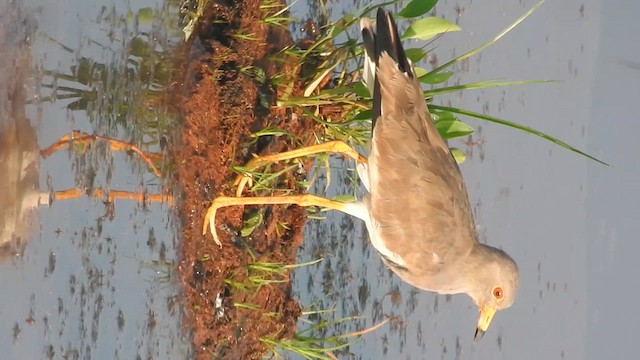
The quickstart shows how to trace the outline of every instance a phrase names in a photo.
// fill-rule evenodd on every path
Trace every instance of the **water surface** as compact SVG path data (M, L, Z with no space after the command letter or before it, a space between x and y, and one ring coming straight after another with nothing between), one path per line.
M460 107L518 122L547 132L614 165L606 168L536 137L503 127L469 119L478 132L466 143L456 142L452 144L467 151L468 160L462 167L474 209L480 241L505 249L520 266L521 284L518 300L512 308L498 314L481 343L472 342L477 315L476 307L467 296L440 296L410 288L386 269L369 243L363 223L338 213L327 214L327 221L311 221L306 230L308 236L300 258L305 261L325 254L327 260L313 269L296 272L296 289L305 306L335 307L335 319L358 314L364 319L335 328L338 334L370 326L389 316L392 323L350 348L355 358L433 359L437 358L572 359L633 358L637 352L633 343L634 325L640 320L634 306L638 293L634 274L639 272L634 258L640 249L636 240L639 229L635 216L639 197L636 135L639 129L634 103L640 94L638 86L640 49L628 36L640 30L636 19L640 4L591 1L548 1L531 17L495 45L456 66L450 85L493 79L554 79L562 82L464 92L434 99L435 103ZM426 48L433 51L429 61L441 64L489 40L534 5L536 1L440 1L434 12L462 26L461 32L444 35ZM354 192L352 187L339 168L334 174L329 196ZM331 9L334 17L343 11L336 5ZM322 191L325 185L320 182L315 191ZM337 161L338 168L351 166Z
M67 359L158 358L188 358L190 341L180 325L180 310L172 266L178 241L172 215L167 204L119 200L111 204L86 196L68 200L56 200L49 206L49 193L68 189L96 189L159 193L163 182L136 156L113 151L103 142L94 143L85 151L63 149L44 159L38 157L38 151L75 130L130 141L149 151L160 151L159 141L171 119L155 102L162 85L163 66L147 67L149 61L157 65L163 62L162 56L180 40L180 33L167 25L177 24L177 9L160 1L146 1L130 4L126 1L3 1L0 5L0 43L4 55L0 70L3 86L18 86L22 97L11 100L22 105L21 111L11 111L2 103L2 122L24 124L20 137L34 140L20 143L12 152L34 161L24 163L24 171L35 172L35 177L24 187L24 194L36 194L44 205L24 200L21 208L33 210L19 234L24 247L17 247L0 265L0 284L4 290L0 302L0 346L6 359L63 358ZM25 61L19 73L3 61Z

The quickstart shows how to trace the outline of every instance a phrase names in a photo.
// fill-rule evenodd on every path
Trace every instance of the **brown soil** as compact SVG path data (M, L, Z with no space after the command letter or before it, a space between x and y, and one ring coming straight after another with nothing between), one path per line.
M289 144L284 138L262 140L249 147L250 133L268 126L275 126L299 136L304 144L317 129L315 123L300 116L292 116L280 109L261 107L259 93L274 99L274 90L239 72L242 67L253 65L265 69L268 77L286 71L288 65L267 63L266 56L273 54L292 41L288 31L260 24L259 0L211 0L188 47L188 66L185 72L184 122L180 145L174 154L178 160L177 179L182 191L179 209L183 222L181 257L179 269L187 314L186 324L192 329L194 350L198 359L260 359L266 349L259 339L263 337L278 338L292 337L301 308L292 297L289 282L262 287L257 291L242 291L225 284L225 279L231 278L242 283L247 263L252 261L248 249L257 255L257 261L293 263L302 239L302 227L305 219L304 210L294 206L267 208L263 225L249 238L238 241L237 231L242 227L243 209L239 207L226 208L218 211L217 222L223 248L218 248L210 234L203 236L201 232L203 217L213 198L219 193L234 194L231 185L235 175L228 166L244 164L255 154L279 152L302 144ZM291 229L277 237L275 228L278 221L287 223ZM234 307L233 303L249 303L259 306L259 311ZM292 174L282 180L282 187L290 187L296 175ZM223 309L216 309L216 297L223 295ZM236 34L253 34L254 40L243 40ZM277 313L273 317L264 313Z

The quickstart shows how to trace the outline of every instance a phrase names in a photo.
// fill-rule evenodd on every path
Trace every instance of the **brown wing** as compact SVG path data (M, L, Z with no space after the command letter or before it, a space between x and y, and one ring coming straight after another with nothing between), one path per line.
M458 167L453 158L446 143L438 133L429 115L418 80L414 78L412 68L408 72L401 70L405 57L394 26L388 26L394 20L388 15L382 19L387 22L381 26L378 18L376 42L377 62L376 83L374 101L379 101L380 114L373 129L372 148L369 159L370 205L372 217L378 225L377 234L385 243L388 249L401 256L414 275L436 273L445 268L452 254L458 256L469 252L475 243L475 229L465 186ZM394 30L385 36L393 43L388 52L380 49L385 47L379 41L386 29ZM394 59L389 53L396 53Z

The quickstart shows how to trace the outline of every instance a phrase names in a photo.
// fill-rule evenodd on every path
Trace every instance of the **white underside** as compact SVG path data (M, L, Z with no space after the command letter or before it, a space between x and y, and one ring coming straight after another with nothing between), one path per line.
M369 158L369 163L361 164L357 164L356 169L359 177L366 191L365 200L360 202L352 203L347 212L351 215L362 219L365 223L369 234L370 240L375 249L383 256L402 267L406 267L406 263L401 256L387 248L384 241L379 234L379 224L371 216L367 207L369 203L368 197L371 190L371 181L376 181L378 170L375 161L371 162L372 158L375 159L375 137L373 136L371 140L372 147L372 151ZM376 65L370 54L365 53L364 58L364 65L362 75L364 83L369 89L372 96L376 74ZM361 27L366 27L361 22Z
M352 203L349 203L344 212L360 219L364 221L366 225L370 240L375 249L383 256L399 266L405 267L406 265L402 257L385 246L385 243L379 234L379 223L374 220L371 216L367 206L369 202L368 199ZM365 198L369 196L370 187L369 176L369 166L366 164L358 164L356 168L360 179L366 190Z

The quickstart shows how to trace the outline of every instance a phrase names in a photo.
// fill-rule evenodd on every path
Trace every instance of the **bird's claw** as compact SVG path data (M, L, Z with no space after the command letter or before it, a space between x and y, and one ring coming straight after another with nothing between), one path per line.
M220 247L223 247L217 234L217 231L215 227L215 219L217 208L217 206L214 199L214 201L209 208L204 218L202 233L202 235L206 235L208 229L210 231L216 244Z
M253 179L250 175L246 175L242 174L237 176L234 182L234 186L237 186L235 194L236 197L241 197L243 192L246 187L250 187L249 188L253 186Z

